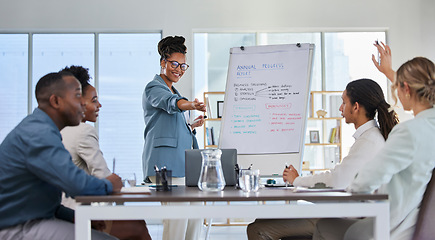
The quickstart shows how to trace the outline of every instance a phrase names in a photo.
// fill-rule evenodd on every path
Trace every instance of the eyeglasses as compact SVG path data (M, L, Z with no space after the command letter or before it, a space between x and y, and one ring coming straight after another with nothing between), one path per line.
M183 71L186 71L189 67L189 65L185 63L180 63L176 61L165 60L165 61L170 63L172 68L175 69L179 66L181 67L179 68Z

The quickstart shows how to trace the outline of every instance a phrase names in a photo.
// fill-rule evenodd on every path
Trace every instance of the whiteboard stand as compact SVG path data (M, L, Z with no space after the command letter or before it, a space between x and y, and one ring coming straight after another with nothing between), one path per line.
M236 148L238 152L238 164L246 168L252 164L254 169L260 169L262 176L282 173L286 164L291 164L300 172L302 168L302 162L306 128L309 92L310 88L314 44L295 44L260 46L231 48L224 103L224 113L222 119L219 141L219 148Z

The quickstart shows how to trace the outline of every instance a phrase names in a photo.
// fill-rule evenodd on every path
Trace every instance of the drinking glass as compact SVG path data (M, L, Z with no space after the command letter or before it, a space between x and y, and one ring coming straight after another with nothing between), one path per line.
M135 173L128 173L120 175L124 187L135 187L136 185L136 177Z
M241 171L240 169L239 182L240 188L245 192L256 192L259 190L260 176L260 172L258 169L254 170L248 169L242 169Z

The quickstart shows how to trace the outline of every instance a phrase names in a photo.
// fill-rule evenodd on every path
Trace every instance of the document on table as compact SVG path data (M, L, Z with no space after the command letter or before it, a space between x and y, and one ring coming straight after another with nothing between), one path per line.
M296 188L292 186L287 186L287 187L284 185L280 186L282 185L276 185L270 186L272 185L268 185L266 186L265 184L264 189L265 189L273 191L274 190L292 190L292 191Z
M139 187L122 187L120 193L121 194L151 194L150 188L145 186L141 186Z
M294 192L346 192L346 190L345 189L341 189L325 188L313 188L299 187L295 187L293 191Z

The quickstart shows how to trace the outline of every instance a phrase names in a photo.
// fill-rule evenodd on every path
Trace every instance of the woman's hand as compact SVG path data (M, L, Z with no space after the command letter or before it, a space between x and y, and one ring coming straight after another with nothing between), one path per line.
M193 130L194 128L202 126L204 123L204 117L205 116L201 115L195 119L191 125L190 125Z
M206 111L206 107L204 103L203 102L199 102L199 101L196 97L195 99L192 103L192 105L193 109L191 110L196 110L204 112Z
M299 175L297 171L293 166L294 165L290 165L287 169L286 167L283 173L283 178L284 182L289 182L287 183L293 184L294 181Z
M206 107L204 103L203 102L199 102L199 100L195 98L195 100L193 101L188 101L184 99L182 99L178 100L177 104L178 108L184 111L191 110L196 110L204 112L206 111Z
M380 57L380 63L377 61L374 55L372 55L372 60L376 68L382 73L392 82L394 81L395 76L395 72L392 68L391 50L389 46L381 42L382 46L377 43L373 44L378 50Z

